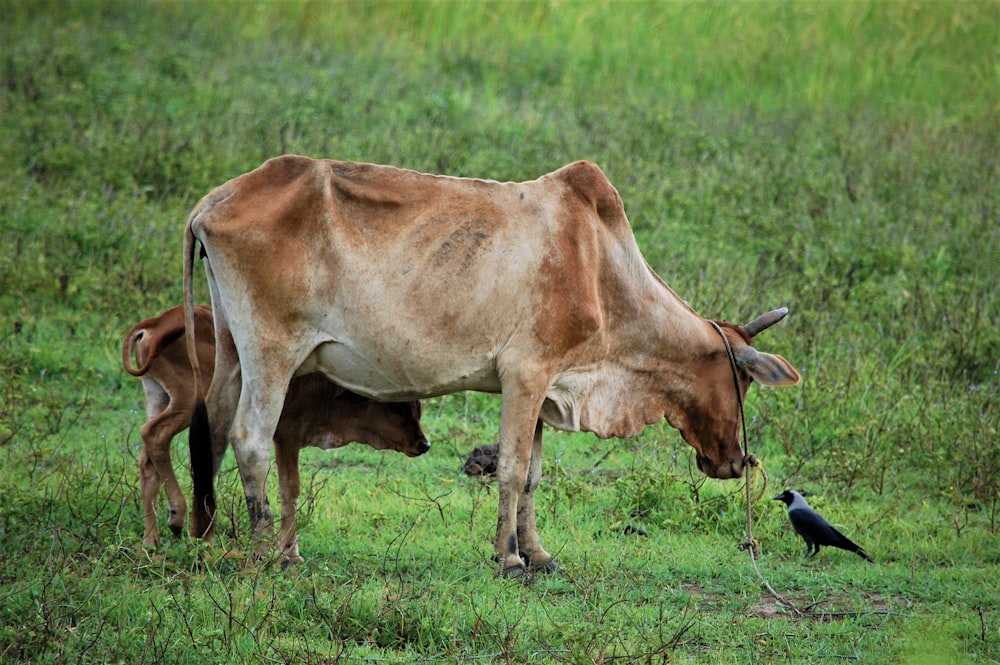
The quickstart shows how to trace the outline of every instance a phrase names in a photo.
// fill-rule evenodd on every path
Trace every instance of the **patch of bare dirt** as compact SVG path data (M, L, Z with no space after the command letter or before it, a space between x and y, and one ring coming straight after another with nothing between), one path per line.
M858 597L844 594L825 596L821 601L813 601L804 594L782 594L787 601L793 604L794 608L787 607L769 593L763 592L759 602L748 607L747 614L753 617L769 620L780 619L831 623L848 619L867 616L885 616L895 614L894 608L907 604L904 598L889 597L876 593L863 593L859 602ZM711 592L696 583L690 583L684 587L684 593L698 600L700 606L711 609L722 606L725 600L721 594Z
M795 619L819 621L829 623L862 616L889 615L893 613L891 609L892 601L881 594L867 592L859 608L857 600L844 595L827 596L821 601L811 602L806 597L785 596L788 601L794 605L794 609L785 606L769 594L763 594L760 603L750 608L750 616L767 619Z

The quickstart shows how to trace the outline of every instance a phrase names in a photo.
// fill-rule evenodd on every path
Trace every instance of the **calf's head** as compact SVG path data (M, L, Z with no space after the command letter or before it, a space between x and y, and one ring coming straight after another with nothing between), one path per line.
M346 391L335 400L337 413L336 417L339 424L350 429L354 440L380 450L387 449L401 452L410 457L422 455L430 449L430 444L420 425L422 408L419 400L404 402L378 402Z
M691 391L689 404L671 419L671 424L679 430L686 441L695 448L697 467L710 478L728 479L742 476L747 463L740 441L741 408L752 380L770 386L792 385L799 382L800 376L793 366L781 356L758 351L751 346L752 337L777 322L787 314L787 309L782 308L768 313L742 326L721 322L718 327L720 334L717 348L699 360L695 372L697 380ZM722 337L728 342L728 349Z

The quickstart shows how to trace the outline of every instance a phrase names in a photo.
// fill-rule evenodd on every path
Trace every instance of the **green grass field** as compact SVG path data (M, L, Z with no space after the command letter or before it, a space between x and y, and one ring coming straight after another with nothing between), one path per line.
M5 0L0 9L0 663L769 663L1000 663L1000 168L1000 2L304 2L60 2ZM181 237L186 214L208 189L285 152L392 164L424 171L507 180L531 179L576 159L595 160L618 188L647 261L704 316L741 321L783 304L793 313L757 342L796 364L804 382L793 389L752 389L748 407L750 444L768 475L754 478L753 530L761 548L760 572L799 612L777 603L738 547L746 528L744 484L704 479L695 468L691 449L664 423L624 441L547 431L539 531L564 571L525 584L499 579L491 559L496 486L460 471L469 450L496 439L500 403L494 395L460 394L426 401L423 424L435 447L417 460L355 446L329 452L304 450L300 535L305 564L283 572L273 561L249 564L246 507L231 454L220 475L220 527L214 543L168 539L159 551L143 550L137 459L144 410L140 385L120 365L121 338L133 323L181 302ZM788 486L814 492L810 503L875 557L876 565L830 548L807 561L779 503L767 499ZM186 437L180 437L174 460L186 484Z

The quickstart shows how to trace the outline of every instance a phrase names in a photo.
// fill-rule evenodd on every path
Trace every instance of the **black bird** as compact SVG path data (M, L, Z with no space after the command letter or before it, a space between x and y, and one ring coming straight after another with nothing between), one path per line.
M874 563L873 559L857 545L831 525L811 508L801 494L793 490L786 490L781 494L771 498L785 503L788 507L788 515L793 528L805 541L807 545L806 557L808 558L818 553L820 546L830 546L853 552L868 561Z

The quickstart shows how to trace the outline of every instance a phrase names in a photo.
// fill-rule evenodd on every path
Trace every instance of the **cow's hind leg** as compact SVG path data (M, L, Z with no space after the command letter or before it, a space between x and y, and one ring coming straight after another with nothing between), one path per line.
M517 539L520 552L530 569L554 572L557 566L552 556L542 548L537 531L534 501L542 470L542 423L539 419L536 425L533 439L527 480L518 499L517 522Z
M271 363L265 366L270 370L266 379L248 380L245 367L242 390L229 438L232 445L243 484L247 505L252 535L257 545L258 556L265 556L269 548L269 537L273 532L273 522L266 494L266 480L269 469L270 455L274 433L282 410L285 392L292 373L290 368L287 372L280 371Z

